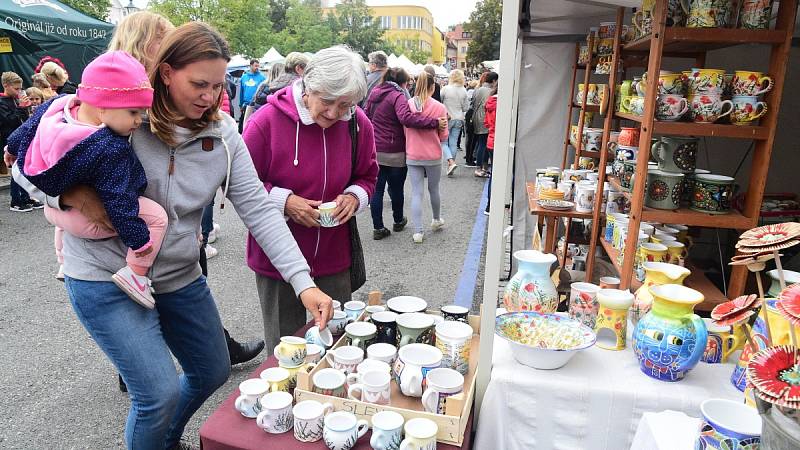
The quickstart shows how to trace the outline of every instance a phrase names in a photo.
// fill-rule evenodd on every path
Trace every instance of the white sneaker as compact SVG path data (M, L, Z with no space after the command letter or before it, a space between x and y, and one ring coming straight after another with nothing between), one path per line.
M155 305L155 301L152 295L151 281L148 277L135 274L130 267L125 266L112 276L113 282L133 300L142 306L149 309L153 309Z
M424 238L424 237L423 233L414 233L412 236L413 242L418 244L423 242Z
M220 229L220 225L217 223L213 223L213 228L209 233L208 239L208 243L214 243L217 239L217 235Z
M441 230L444 226L444 220L440 218L441 219L433 219L431 224L431 228L433 231L437 231Z
M63 264L59 265L59 266L57 274L55 276L56 279L60 281L64 282L65 278L63 270Z
M209 260L214 257L218 255L218 250L210 245L206 245L205 247L206 259Z

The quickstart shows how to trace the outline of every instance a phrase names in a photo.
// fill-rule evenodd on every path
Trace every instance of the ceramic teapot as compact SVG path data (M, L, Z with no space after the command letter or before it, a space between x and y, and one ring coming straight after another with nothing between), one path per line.
M650 287L668 284L682 284L686 277L691 273L690 270L678 265L661 262L644 262L642 265L645 271L645 279L642 286L635 293L635 297L633 305L630 312L631 321L635 326L646 313L650 311L653 301L653 296L650 291Z

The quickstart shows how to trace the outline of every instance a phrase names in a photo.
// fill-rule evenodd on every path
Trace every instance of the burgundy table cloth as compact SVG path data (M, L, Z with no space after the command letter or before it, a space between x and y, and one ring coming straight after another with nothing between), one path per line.
M292 431L281 434L269 434L260 429L255 423L255 419L248 419L241 415L234 407L235 400L239 395L238 387L212 414L199 429L201 450L253 450L257 449L300 450L323 450L328 449L323 440L312 443L304 443L295 439ZM472 419L471 413L465 432L464 441L462 447L438 443L437 450L471 449ZM279 365L277 359L272 355L250 374L248 378L257 378L262 370ZM365 436L359 439L353 450L370 450L369 440L372 431L368 431ZM303 336L313 323L310 322L294 334L298 336Z

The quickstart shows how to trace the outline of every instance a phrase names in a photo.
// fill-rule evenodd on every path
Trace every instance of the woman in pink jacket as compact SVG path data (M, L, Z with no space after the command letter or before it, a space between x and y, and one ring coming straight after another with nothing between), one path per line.
M440 213L440 204L439 185L442 169L442 156L441 143L446 141L448 137L448 129L418 129L405 127L406 142L406 161L411 182L412 192L411 208L412 212L412 221L415 231L412 237L415 243L422 243L424 239L422 217L422 202L424 195L424 183L426 174L433 218L431 225L432 231L438 231L445 225ZM435 79L427 73L423 71L417 79L414 97L408 101L411 111L431 118L446 117L446 107L431 97L435 88Z

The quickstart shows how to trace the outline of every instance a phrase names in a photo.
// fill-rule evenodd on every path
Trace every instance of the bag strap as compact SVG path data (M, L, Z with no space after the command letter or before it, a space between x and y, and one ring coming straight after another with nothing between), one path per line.
M357 145L358 147L357 138L358 134L357 115L355 111L354 111L350 120L349 121L349 132L351 140L351 172L350 185L355 177L355 173L357 160Z

